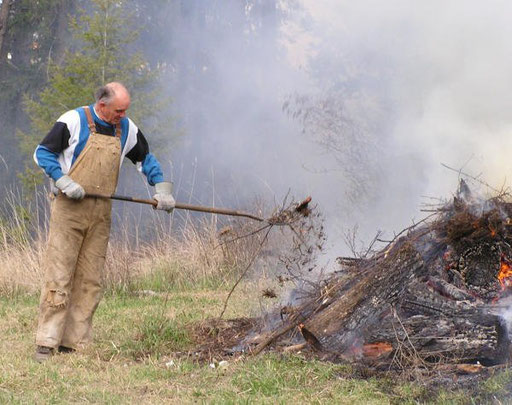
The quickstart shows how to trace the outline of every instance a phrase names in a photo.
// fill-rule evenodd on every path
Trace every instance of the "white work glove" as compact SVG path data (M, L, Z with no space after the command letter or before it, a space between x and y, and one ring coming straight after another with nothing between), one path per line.
M168 182L161 182L156 184L155 185L155 189L156 193L153 197L158 203L156 209L168 211L166 212L171 213L175 207L175 201L171 193L172 191L172 183Z
M85 191L81 185L77 183L68 176L64 175L55 182L55 186L65 194L69 198L79 200L83 199L85 196Z
M57 196L60 190L56 187L55 182L51 177L50 179L50 192L53 196Z

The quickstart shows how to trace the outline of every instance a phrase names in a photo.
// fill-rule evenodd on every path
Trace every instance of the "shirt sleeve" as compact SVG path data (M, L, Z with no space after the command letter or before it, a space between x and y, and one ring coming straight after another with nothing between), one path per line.
M67 124L63 122L57 121L49 132L37 147L34 153L34 159L37 165L42 168L47 175L56 181L63 175L61 166L58 159L60 153L69 146L70 133Z
M125 156L133 162L131 163L137 164L138 167L146 177L149 184L153 186L157 183L164 181L163 174L160 163L153 154L150 153L148 143L141 131L137 128L136 139L136 143Z
M47 175L56 181L63 176L62 169L58 160L58 154L52 151L46 147L39 144L35 151L34 155L34 159L37 165L42 168Z
M45 137L40 144L49 150L56 153L60 153L69 146L70 132L66 123L57 121L49 132Z

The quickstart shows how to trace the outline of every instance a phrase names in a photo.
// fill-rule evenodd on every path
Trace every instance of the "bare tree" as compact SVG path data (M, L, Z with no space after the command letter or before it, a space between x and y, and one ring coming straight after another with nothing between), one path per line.
M382 111L378 103L369 95L360 90L354 91L333 88L317 94L311 94L291 95L283 106L284 111L301 123L304 133L317 144L334 159L335 165L331 170L339 172L347 200L358 206L374 199L378 189L378 184L382 171L380 165L381 148L382 138L381 129L378 124L381 119Z

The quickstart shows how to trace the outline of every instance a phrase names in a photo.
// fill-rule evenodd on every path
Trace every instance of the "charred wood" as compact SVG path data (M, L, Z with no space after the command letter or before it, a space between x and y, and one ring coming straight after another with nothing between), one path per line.
M509 307L507 297L512 297L512 203L503 200L503 196L480 202L462 182L455 198L427 221L422 221L400 233L381 250L368 257L339 257L336 262L340 268L320 283L316 289L304 295L304 300L292 311L281 313L281 324L272 330L268 330L255 352L282 338L300 343L296 327L314 351L379 367L404 369L416 365L425 369L444 362L491 365L509 362L511 354L510 332L502 313Z

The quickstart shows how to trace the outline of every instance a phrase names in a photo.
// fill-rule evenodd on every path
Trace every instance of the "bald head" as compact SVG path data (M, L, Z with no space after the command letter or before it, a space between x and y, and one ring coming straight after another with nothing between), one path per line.
M111 124L117 125L123 117L125 117L131 101L129 92L124 85L118 82L111 82L98 89L95 95L96 100L95 109L101 119Z

